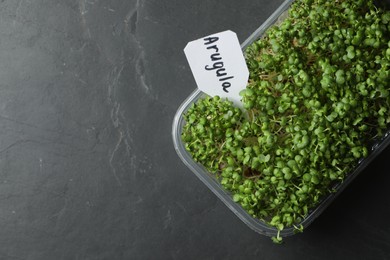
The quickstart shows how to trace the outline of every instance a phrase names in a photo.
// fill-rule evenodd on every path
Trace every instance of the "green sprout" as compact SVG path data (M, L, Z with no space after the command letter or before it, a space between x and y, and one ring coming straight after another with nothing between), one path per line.
M288 17L283 22L268 29L264 36L251 44L244 53L251 74L246 89L240 92L245 112L234 107L232 102L215 97L206 97L199 100L186 111L182 137L186 148L196 162L200 163L219 180L223 188L231 192L233 201L240 204L252 216L274 227L278 234L271 239L277 243L282 242L283 229L292 227L297 232L303 232L302 221L321 203L322 199L334 191L334 185L343 181L347 175L355 169L361 159L368 156L371 144L380 139L389 128L390 119L390 12L375 7L372 1L351 0L335 1L313 0L295 0L291 6Z

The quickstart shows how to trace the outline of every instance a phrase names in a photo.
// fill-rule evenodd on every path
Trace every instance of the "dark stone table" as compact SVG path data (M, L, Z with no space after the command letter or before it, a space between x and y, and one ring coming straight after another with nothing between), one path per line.
M304 233L286 239L283 245L276 245L268 238L253 232L233 214L180 160L173 147L171 135L172 120L179 105L196 87L183 52L187 42L209 34L229 29L235 31L242 42L281 4L281 0L219 1L157 0L0 0L0 259L390 259L390 178L388 164L390 149L384 151Z

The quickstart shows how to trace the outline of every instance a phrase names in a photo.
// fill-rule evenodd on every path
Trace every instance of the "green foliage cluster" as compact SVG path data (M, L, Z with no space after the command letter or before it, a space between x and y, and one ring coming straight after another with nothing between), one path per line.
M249 214L281 230L299 224L320 202L322 198L332 192L332 185L343 180L369 152L373 140L382 137L389 126L390 120L389 70L390 64L390 12L377 9L370 0L297 0L291 6L288 17L283 22L268 29L264 36L246 49L245 56L250 73L250 78L246 89L241 92L245 113L233 106L231 102L215 97L207 97L198 101L186 113L182 137L188 150L194 159L216 175L223 187L231 192L235 202L240 203ZM278 235L274 241L282 240Z

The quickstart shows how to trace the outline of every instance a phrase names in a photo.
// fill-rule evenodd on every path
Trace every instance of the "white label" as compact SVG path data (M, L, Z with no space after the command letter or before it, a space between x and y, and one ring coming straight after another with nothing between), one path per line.
M223 32L217 33L188 43L184 50L186 56L198 87L203 92L211 96L219 95L222 98L227 98L235 103L235 105L242 107L241 98L238 93L242 90L245 89L248 81L249 73L236 33L229 30Z

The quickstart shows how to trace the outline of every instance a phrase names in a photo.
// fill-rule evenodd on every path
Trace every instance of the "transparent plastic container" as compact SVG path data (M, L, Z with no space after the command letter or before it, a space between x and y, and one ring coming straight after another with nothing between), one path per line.
M206 95L197 88L193 93L188 96L178 109L174 118L172 131L174 147L178 155L187 167L236 215L253 230L261 234L271 237L276 236L278 232L277 228L273 227L262 221L251 216L237 203L233 201L232 194L228 191L224 189L214 175L206 170L202 165L194 161L191 156L186 150L183 142L181 138L182 130L185 123L183 115L190 107L195 102ZM337 184L333 187L335 192L322 199L321 203L315 208L310 210L307 217L302 220L297 226L302 225L305 230L330 204L349 184L353 179L363 171L365 167L387 147L390 143L390 131L387 131L383 138L374 143L371 148L369 155L365 158L360 160L354 171L348 174L342 183ZM243 50L256 40L260 38L269 27L284 19L286 12L291 4L295 0L286 0L248 39L243 42L241 46ZM290 236L296 233L294 227L286 227L278 234L282 237Z

